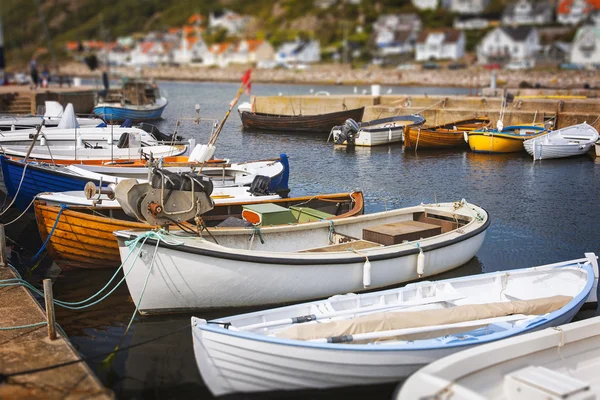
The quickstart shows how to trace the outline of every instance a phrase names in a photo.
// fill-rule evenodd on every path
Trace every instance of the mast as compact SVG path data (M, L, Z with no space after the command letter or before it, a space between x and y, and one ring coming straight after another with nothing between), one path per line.
M4 72L5 66L4 47L3 28L1 14L0 15L0 83L2 83L6 84L5 79L4 81L5 76Z

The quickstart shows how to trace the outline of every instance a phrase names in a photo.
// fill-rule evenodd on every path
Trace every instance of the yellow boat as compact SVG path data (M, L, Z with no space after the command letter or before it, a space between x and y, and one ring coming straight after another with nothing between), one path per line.
M465 136L472 151L479 153L511 153L524 151L523 141L547 133L547 129L541 126L531 125L515 125L503 128L501 132L496 129L482 129L469 132L465 132Z
M44 201L36 200L34 204L35 215L39 232L43 242L53 232L47 245L47 251L55 261L62 261L75 267L90 268L117 268L121 263L117 241L113 234L115 230L148 229L150 225L132 220L119 208L96 208L84 206L70 206L61 212L61 206L49 205ZM364 209L363 193L357 192L287 198L265 201L255 201L251 203L231 203L227 205L217 206L202 217L209 226L214 226L231 216L240 218L242 211L242 206L250 204L272 203L285 207L298 206L298 222L306 222L317 219L337 219L362 214Z

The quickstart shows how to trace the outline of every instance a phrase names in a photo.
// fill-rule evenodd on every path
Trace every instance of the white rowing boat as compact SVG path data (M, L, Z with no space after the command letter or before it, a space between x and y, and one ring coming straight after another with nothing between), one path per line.
M525 150L532 156L534 160L571 157L585 154L593 147L595 142L599 139L599 135L596 129L586 123L571 126L550 132L541 136L524 141Z
M401 288L359 295L349 294L319 301L234 316L211 321L192 318L192 330L196 360L205 382L215 396L231 393L305 389L376 384L401 380L420 368L434 361L464 349L569 322L590 296L597 281L597 262L594 254L588 253L585 258L551 265L490 273L438 281L411 284Z
M222 228L211 230L212 236L192 237L171 232L167 237L180 244L176 245L148 240L142 247L143 257L127 259L130 249L126 243L147 233L138 231L116 231L125 272L133 267L125 279L134 300L146 289L140 304L141 313L185 312L195 309L201 309L273 304L320 298L336 294L388 286L438 274L460 266L470 260L481 247L490 221L486 210L463 202L422 205L384 212L332 220L297 224L291 215L288 225L236 228ZM269 210L256 220L266 220L273 210ZM280 224L285 214L277 217ZM275 209L275 213L286 211Z
M516 400L545 399L595 399L600 390L600 376L597 371L600 366L600 317L588 319L516 337L467 350L438 360L418 371L399 387L395 398L399 400L428 399L455 400L512 399Z

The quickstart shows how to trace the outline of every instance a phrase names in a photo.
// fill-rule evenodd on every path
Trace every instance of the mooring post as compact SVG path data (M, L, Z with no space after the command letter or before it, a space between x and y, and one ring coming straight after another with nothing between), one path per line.
M48 336L50 340L55 340L56 338L55 313L53 300L52 283L52 279L44 279L43 282L44 295L45 301L47 321L48 331Z
M6 240L5 233L4 224L0 224L0 268L6 267L8 264L6 250Z

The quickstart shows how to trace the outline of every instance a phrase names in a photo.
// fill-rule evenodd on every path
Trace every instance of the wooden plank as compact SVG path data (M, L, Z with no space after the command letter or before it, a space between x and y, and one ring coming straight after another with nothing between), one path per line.
M298 252L335 252L344 251L359 250L377 247L381 247L382 245L377 243L366 241L368 240L357 240L333 245L332 245L310 249L302 250Z

